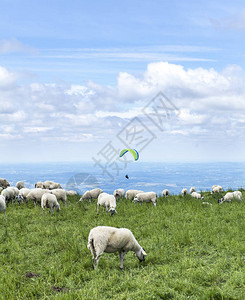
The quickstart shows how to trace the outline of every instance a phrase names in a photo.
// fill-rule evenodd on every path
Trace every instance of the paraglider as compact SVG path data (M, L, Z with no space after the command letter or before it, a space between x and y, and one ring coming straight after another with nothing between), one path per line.
M135 160L135 161L139 159L139 152L138 154L137 150L133 149L123 149L122 151L121 149L120 156L121 157L127 153L128 152L130 152L133 156Z
M129 177L126 173L125 177L128 179L129 179Z

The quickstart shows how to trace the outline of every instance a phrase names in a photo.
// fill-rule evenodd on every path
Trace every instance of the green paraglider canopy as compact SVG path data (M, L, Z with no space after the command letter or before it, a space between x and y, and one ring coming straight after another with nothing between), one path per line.
M133 149L123 149L122 151L121 149L120 156L121 157L127 153L128 152L130 152L133 156L135 160L138 160L139 158L139 152L138 154L137 150Z

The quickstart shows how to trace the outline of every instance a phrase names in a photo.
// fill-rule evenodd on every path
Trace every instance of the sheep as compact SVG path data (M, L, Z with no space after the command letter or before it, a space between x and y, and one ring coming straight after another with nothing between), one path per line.
M5 199L7 205L7 207L10 201L12 202L15 198L15 191L12 189L8 187L9 188L4 189L1 193L1 194Z
M45 181L43 182L38 182L35 184L35 188L39 188L51 190L56 189L62 189L61 185L58 183L51 181Z
M169 191L166 189L165 188L162 192L162 195L166 197L170 196L169 195Z
M67 195L65 190L61 189L54 189L49 191L51 192L51 193L55 195L58 201L62 201L63 204L66 205Z
M123 189L118 189L114 190L114 193L113 194L116 198L125 197L125 190Z
M106 208L106 211L111 213L112 216L116 211L116 199L114 195L110 195L106 193L102 193L98 196L97 209L97 214L99 214L99 207L100 205ZM109 211L108 209L109 207Z
M154 206L156 206L157 196L155 192L144 192L146 193L142 192L144 193L138 193L135 197L133 201L133 202L137 203L135 202L140 202L140 206L142 203L143 202L152 202Z
M183 188L182 191L182 196L186 196L188 193L187 189L185 188Z
M6 188L10 186L9 182L5 179L1 178L0 179L0 187Z
M201 194L196 192L192 192L191 195L191 197L198 199L202 199L203 201L204 198Z
M18 181L16 184L16 188L20 189L19 190L23 188L25 188L25 186L23 182L22 181Z
M26 198L27 198L28 201L29 199L33 201L33 202L35 206L37 202L41 203L41 199L43 194L49 192L50 194L50 191L45 189L39 188L34 188L36 189L32 189L28 194Z
M77 195L77 192L73 190L69 190L71 191L66 191L67 196L73 196Z
M123 270L123 263L126 253L132 250L140 261L145 261L145 256L147 255L145 251L140 245L135 238L133 234L129 229L125 228L118 228L106 226L99 226L90 230L88 238L88 244L87 246L91 253L93 257L93 265L94 269L95 269L103 252L107 253L111 253L118 252L120 260L120 269Z
M43 210L43 216L45 213L45 208L49 208L49 212L50 214L53 207L53 215L54 213L54 209L56 209L57 213L60 209L60 204L59 204L55 195L50 193L45 193L42 195L41 202L41 206Z
M190 195L191 193L196 191L195 188L196 187L191 187L190 190Z
M135 196L139 193L145 193L143 191L139 190L128 190L126 193L126 199L129 200L133 200Z
M21 196L25 201L27 199L27 195L29 194L31 190L28 188L23 188L19 190L19 196Z
M61 185L58 183L51 181L44 181L43 184L44 184L44 188L51 190L56 189L62 189Z
M90 203L92 199L94 199L98 198L98 197L102 192L103 194L103 190L99 189L101 188L97 188L95 189L89 190L85 192L83 196L81 197L79 201L81 202L86 199L89 200Z
M4 221L5 219L5 211L6 207L5 198L3 195L0 195L0 212L2 212L3 210L4 214Z
M217 186L212 186L212 190L211 194L215 193L219 193L223 191L223 188L219 185L215 185Z
M221 204L224 202L231 202L231 200L233 200L235 198L239 200L241 200L242 194L240 191L236 191L232 192L227 192L225 195L225 196L218 200L218 203Z
M45 187L44 188L44 183L42 182L38 182L35 184L35 188L39 188L44 189Z

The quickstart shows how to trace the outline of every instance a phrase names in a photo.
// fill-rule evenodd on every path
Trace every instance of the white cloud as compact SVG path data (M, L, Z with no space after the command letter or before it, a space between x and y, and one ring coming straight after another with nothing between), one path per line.
M82 145L90 143L97 147L99 143L106 143L110 140L116 140L117 133L134 117L141 118L145 125L157 135L159 147L165 145L163 141L169 138L175 139L174 143L184 139L196 140L198 144L203 139L216 142L216 136L227 141L235 137L240 137L244 130L245 118L244 114L245 108L245 87L243 73L239 66L229 66L224 70L219 72L213 69L186 69L180 65L165 63L151 63L140 77L127 73L119 73L117 85L113 87L99 85L91 81L84 85L54 84L43 84L36 82L29 84L19 84L17 76L0 66L0 118L1 138L7 141L26 139L42 143L60 143L67 144L72 143ZM180 109L177 115L173 114L170 118L165 120L164 133L160 132L152 122L143 115L142 109L160 90Z
M37 54L38 52L38 50L23 44L18 40L14 38L7 40L0 40L0 54L16 53L20 52L24 52L33 54Z

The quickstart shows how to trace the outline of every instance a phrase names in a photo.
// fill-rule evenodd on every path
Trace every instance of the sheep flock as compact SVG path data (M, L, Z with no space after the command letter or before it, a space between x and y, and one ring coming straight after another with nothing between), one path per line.
M62 188L61 184L51 181L37 182L33 188L27 188L23 181L16 182L15 186L11 186L9 182L4 178L0 178L0 210L4 215L4 220L8 219L7 213L9 204L25 205L25 203L32 202L34 206L40 206L45 218L45 209L48 208L50 213L55 210L57 212L61 211L68 206L69 210L69 197L77 195L77 191L67 191ZM91 252L93 259L93 266L96 267L101 256L104 252L110 253L115 252L119 252L120 264L120 268L123 269L124 257L128 251L133 251L140 261L144 261L147 254L136 239L131 231L126 228L118 228L106 226L98 226L91 229L88 238L88 248ZM85 191L77 203L81 203L86 202L93 206L97 200L97 216L99 213L99 208L102 207L107 211L101 213L115 215L116 211L117 201L125 201L131 203L135 203L135 208L137 203L147 205L146 203L152 203L157 210L157 200L163 201L173 201L171 197L171 191L164 189L162 193L158 195L153 191L149 192L145 192L141 190L135 190L131 189L126 191L121 188L117 188L110 194L105 192L99 188ZM202 201L207 194L211 195L218 205L236 200L241 201L242 197L241 191L225 192L220 185L213 185L210 192L196 191L195 187L190 187L188 194L188 189L184 186L181 192L183 201L193 198L197 201L201 201L203 205L212 207L211 203Z

